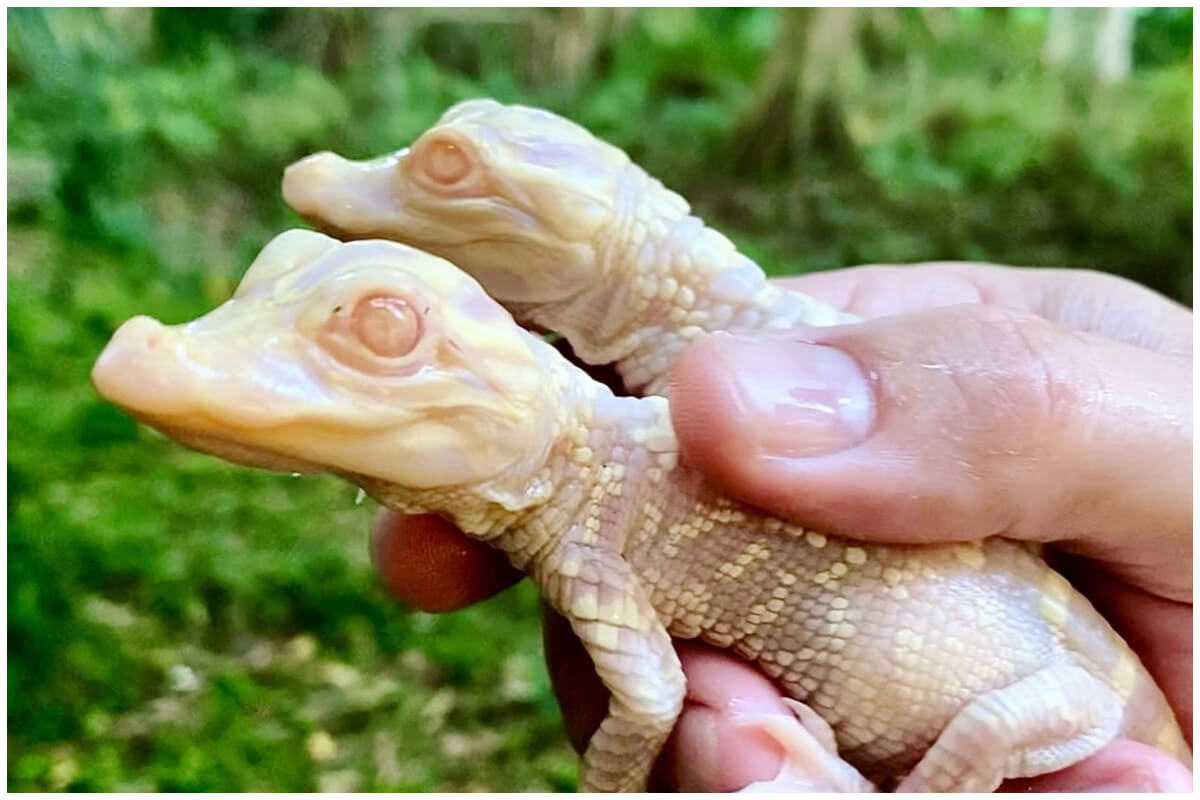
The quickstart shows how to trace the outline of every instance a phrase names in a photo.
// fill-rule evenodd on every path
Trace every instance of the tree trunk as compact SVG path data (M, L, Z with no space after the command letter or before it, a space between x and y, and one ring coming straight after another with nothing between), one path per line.
M1051 9L1042 53L1043 61L1048 65L1059 68L1068 66L1078 48L1079 29L1077 8L1056 7Z
M632 16L630 9L590 7L561 8L557 23L553 29L551 48L551 67L555 79L571 84L576 82L593 64L597 55L604 46L623 31Z
M830 7L813 9L785 9L780 11L779 29L752 97L735 128L732 150L736 170L760 177L790 173L801 164L804 154L813 150L840 162L854 156L845 127L841 99L847 65L854 50L857 22L856 9Z
M791 124L798 100L798 77L803 61L812 9L780 9L780 24L750 102L736 125L733 142L734 166L737 171L763 175L790 169L794 159Z
M1093 52L1097 78L1103 83L1113 84L1124 80L1130 75L1131 67L1135 16L1133 8L1118 8L1112 7L1100 10L1100 17L1095 36Z
M1079 8L1054 8L1051 12L1043 50L1043 60L1049 66L1080 77L1089 82L1093 80L1109 84L1125 80L1131 72L1135 11L1129 8L1084 9Z

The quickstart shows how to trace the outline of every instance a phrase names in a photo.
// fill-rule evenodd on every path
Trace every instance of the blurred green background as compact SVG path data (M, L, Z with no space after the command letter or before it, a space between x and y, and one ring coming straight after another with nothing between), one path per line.
M8 15L8 788L16 790L554 790L574 788L576 774L541 663L536 597L525 584L476 609L436 617L399 608L376 586L365 547L372 509L335 481L254 473L176 447L99 401L86 379L92 361L116 325L138 312L183 322L224 300L258 249L275 233L300 222L285 209L277 190L284 165L317 148L362 157L403 146L460 98L483 96L548 106L620 145L775 273L822 269L866 262L950 258L1099 268L1125 275L1191 304L1192 11L900 10L208 10L9 10Z

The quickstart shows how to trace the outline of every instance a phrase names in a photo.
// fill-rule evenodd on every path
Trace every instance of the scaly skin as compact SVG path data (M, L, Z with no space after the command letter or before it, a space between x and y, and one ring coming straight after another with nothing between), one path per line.
M285 471L328 470L355 482L392 509L443 514L468 533L498 548L538 583L547 601L570 621L612 695L609 712L584 753L581 789L640 790L683 705L685 679L669 637L700 638L749 658L806 706L797 715L823 754L833 747L872 781L906 790L988 791L1006 777L1041 774L1083 759L1119 735L1185 755L1187 749L1164 698L1133 653L1079 594L1024 546L1003 540L940 546L881 546L824 536L729 501L680 463L666 399L616 397L510 318L473 280L435 256L381 240L341 244L319 234L292 230L265 247L231 301L193 323L169 328L142 316L123 325L96 363L92 377L101 394L184 443L241 463ZM862 777L843 767L830 769L832 788L869 789Z
M346 238L384 238L409 244L444 257L472 275L524 325L557 332L569 340L576 355L589 364L614 364L630 392L662 395L669 370L690 341L710 331L779 331L799 324L826 325L854 319L805 295L772 286L756 264L740 253L727 238L692 215L686 201L629 160L625 154L570 121L538 109L474 99L455 105L410 147L369 161L351 162L331 153L317 153L287 168L283 182L283 197L296 211L327 232Z

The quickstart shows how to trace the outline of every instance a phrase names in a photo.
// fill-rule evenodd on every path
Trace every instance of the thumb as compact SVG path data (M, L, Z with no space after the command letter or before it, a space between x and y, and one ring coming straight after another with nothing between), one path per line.
M1104 560L1128 580L1163 595L1190 601L1191 362L1189 358L1161 354L1062 327L1030 313L987 305L961 305L826 329L805 329L762 340L716 335L694 343L675 368L671 388L672 414L686 460L728 493L778 514L834 534L886 541L935 542L1002 534L1011 538L1061 542L1074 551Z

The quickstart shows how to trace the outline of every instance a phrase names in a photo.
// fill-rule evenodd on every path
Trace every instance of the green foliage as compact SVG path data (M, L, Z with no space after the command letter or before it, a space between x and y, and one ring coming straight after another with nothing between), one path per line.
M771 9L399 11L163 8L8 11L8 419L9 789L21 790L568 789L576 774L540 660L536 596L526 584L476 609L437 617L400 609L377 587L365 552L371 509L334 480L260 474L181 450L99 400L86 380L92 361L119 322L141 312L174 322L194 317L225 298L254 254L276 232L298 223L279 199L278 180L286 163L318 148L364 156L402 147L458 99L483 95L553 107L623 147L775 272L927 257L1104 267L1191 300L1191 10L1149 11L1138 17L1134 75L1124 84L1100 88L1038 66L1046 15L1041 10L879 13L862 30L854 52L857 77L841 87L832 121L844 127L852 159L814 146L789 170L750 180L730 159L739 116L753 99L783 11Z

